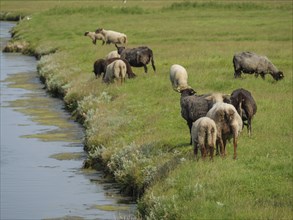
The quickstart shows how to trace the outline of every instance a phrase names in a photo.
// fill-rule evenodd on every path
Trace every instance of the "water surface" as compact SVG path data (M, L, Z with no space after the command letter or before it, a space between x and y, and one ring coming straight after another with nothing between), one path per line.
M52 219L56 218L79 219L108 219L131 218L135 205L119 203L120 198L112 184L101 183L103 174L96 171L81 170L85 155L82 142L83 132L82 128L71 120L69 114L64 110L63 101L48 96L39 80L36 70L36 58L18 54L1 52L1 98L0 102L1 130L1 208L0 219ZM1 50L11 35L7 32L16 24L7 22L1 22L0 29L1 29L0 40Z

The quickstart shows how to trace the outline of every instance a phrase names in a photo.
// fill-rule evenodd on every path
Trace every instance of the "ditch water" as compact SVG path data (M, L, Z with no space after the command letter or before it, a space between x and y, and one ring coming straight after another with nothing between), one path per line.
M0 220L32 219L104 219L134 219L135 204L126 203L127 198L120 196L114 184L103 181L103 174L97 171L81 169L85 156L82 143L83 131L80 125L70 120L70 116L64 109L63 101L51 97L47 94L39 80L36 70L37 62L35 58L15 53L1 53L1 97L0 101L1 139L1 192L0 196L1 200ZM16 24L0 21L0 41L1 51L10 37L9 30Z

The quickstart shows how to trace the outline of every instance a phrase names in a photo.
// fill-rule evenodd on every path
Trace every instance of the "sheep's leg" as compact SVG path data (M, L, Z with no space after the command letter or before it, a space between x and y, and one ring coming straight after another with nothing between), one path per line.
M196 142L194 142L194 153L195 159L198 159L198 155L197 157L198 153L198 146Z
M247 125L249 137L251 137L251 128L252 130L251 125L251 120L252 119L248 118L248 122Z
M153 58L152 56L151 61L152 67L154 71L155 74L156 72L156 67L155 67Z
M210 154L210 160L213 161L214 147L213 146L209 146Z
M189 128L190 134L190 145L192 145L192 134L191 136L192 124L193 122L192 121L188 121L187 123Z
M236 135L233 135L233 140L234 150L234 154L233 159L236 159L237 157L237 139Z
M203 159L207 158L206 157L206 149L205 145L200 145L201 154Z
M219 141L217 139L216 144L216 155L219 155Z
M225 151L224 147L224 143L221 137L220 144L220 148L221 146L220 152L221 150L221 156L225 157L223 156L225 156L225 152L223 151Z
M226 146L227 140L223 140L223 155L226 156L227 154L226 150Z
M146 64L144 64L144 70L147 75L147 73L148 70Z

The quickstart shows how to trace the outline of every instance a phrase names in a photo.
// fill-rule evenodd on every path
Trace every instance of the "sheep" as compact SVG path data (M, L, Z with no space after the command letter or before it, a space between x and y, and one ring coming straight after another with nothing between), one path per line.
M93 71L95 75L96 78L98 78L102 75L101 74L106 72L105 59L99 59L95 61L93 67L94 70Z
M207 112L211 109L214 103L221 102L228 102L229 104L230 100L227 95L214 93L210 94L199 95L195 95L196 92L191 88L189 88L180 91L181 95L180 101L181 111L181 115L186 121L189 128L190 134L191 134L192 123L201 117L202 117L206 116ZM192 144L192 138L190 138L190 144Z
M206 116L214 120L216 124L217 130L217 143L216 141L217 153L218 151L218 147L220 144L221 153L222 157L226 155L226 144L227 140L230 140L232 136L233 138L234 154L233 158L236 159L237 157L237 145L238 137L241 131L243 126L241 117L240 117L235 108L233 105L225 103L215 103L212 108L208 111Z
M114 79L120 80L120 84L122 84L122 82L125 82L126 71L126 67L125 63L121 60L115 60L115 61L111 63L107 66L105 76L103 80L105 81L103 82L109 83L114 81Z
M170 71L170 79L172 86L175 91L179 92L182 90L189 88L191 88L188 84L188 75L186 70L183 66L176 64L175 64L171 66Z
M151 60L152 67L155 73L156 73L156 68L154 64L153 53L151 49L145 46L143 46L135 48L131 48L119 47L115 44L118 54L120 54L121 58L123 58L127 60L131 66L136 67L144 67L144 70L146 74L147 72L147 65Z
M111 44L109 43L118 44L127 44L127 37L124 33L120 33L115 31L110 30L106 30L102 28L98 28L95 32L95 33L104 35L105 41L103 43L103 45L106 41L106 44Z
M283 79L284 78L284 74L275 67L268 58L264 56L260 56L254 53L250 52L240 52L242 53L235 54L233 58L234 72L234 77L236 78L241 76L241 72L251 74L255 73L256 78L260 74L263 80L264 78L265 80L265 76L268 72L276 81Z
M202 117L192 123L192 129L191 133L192 137L192 142L194 146L194 154L197 159L198 148L200 148L202 158L204 159L206 156L208 150L210 154L210 159L213 160L214 149L216 145L217 131L216 125L214 121L208 117Z
M103 35L99 33L91 32L88 31L84 33L84 36L87 36L91 38L92 39L92 43L95 44L96 44L96 40L102 40L103 44L102 42L103 45L105 43L105 39Z
M233 91L231 95L231 103L236 109L243 121L243 125L244 123L247 127L249 136L251 136L251 129L252 131L251 125L252 119L254 115L255 115L257 110L257 106L255 101L253 97L250 92L242 88L241 88ZM247 123L244 122L247 121Z
M116 50L114 51L109 52L105 58L106 60L112 58L120 58L120 56Z
M120 58L111 58L106 60L104 59L99 59L95 61L93 66L94 70L93 71L97 79L99 77L104 73L102 78L106 77L105 76L106 70L107 65L111 63L116 60L121 60L125 63L126 67L126 73L128 76L128 78L132 78L136 77L136 75L132 70L131 66L130 65L127 61L127 60Z

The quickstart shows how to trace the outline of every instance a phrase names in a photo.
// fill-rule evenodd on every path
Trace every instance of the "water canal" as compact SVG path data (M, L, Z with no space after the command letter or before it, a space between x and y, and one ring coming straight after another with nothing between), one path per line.
M125 198L120 197L113 184L102 182L103 174L97 171L81 169L85 155L82 142L83 130L78 124L70 120L70 116L63 108L63 102L48 95L39 80L36 70L36 62L35 58L18 54L1 52L1 99L0 105L1 127L1 207L0 216L2 220L31 219L132 219L135 205L121 203ZM16 24L7 22L1 22L1 51L5 43L10 37L9 30Z

